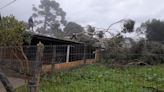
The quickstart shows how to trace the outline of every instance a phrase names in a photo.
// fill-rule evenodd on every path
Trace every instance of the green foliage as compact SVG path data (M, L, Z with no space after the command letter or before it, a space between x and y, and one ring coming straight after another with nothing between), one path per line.
M126 38L122 35L126 35L126 33L131 33L135 31L134 29L135 23L136 22L130 19L128 20L122 20L112 24L110 27L120 22L124 21L123 27L122 31L118 33L111 38L106 40L106 44L105 44L106 46L104 47L106 47L104 51L103 52L103 60L108 63L126 64L127 64L131 61L131 57L134 53L131 52L130 49L131 45L134 43L133 39L128 38L128 42L129 40L130 42L131 43L126 43L127 39L127 38ZM130 46L129 46L125 44L129 44Z
M163 33L162 33L164 28L163 27L164 23L163 21L155 20L155 19L151 21L147 21L147 22L142 24L140 28L137 29L137 31L146 31L141 33L146 33L147 41L144 38L142 41L142 39L138 42L131 44L133 46L129 48L125 47L123 47L122 42L123 42L125 38L121 35L124 33L130 33L134 31L134 26L135 22L132 20L127 20L124 24L123 30L115 36L106 42L107 43L106 47L107 47L105 51L103 53L103 58L105 62L109 63L113 63L113 62L118 64L127 64L136 62L140 63L141 62L146 64L153 65L164 63L164 57L163 59L164 53L164 44L163 46L162 42L157 42L158 41L163 41ZM156 41L156 42L152 42L152 41ZM110 61L114 61L112 62Z
M107 49L103 51L103 58L106 63L112 63L117 64L128 65L130 63L135 63L133 62L137 63L141 62L146 64L151 65L163 64L164 62L164 45L158 42L151 42L143 40L140 40L140 41L133 44L132 43L132 47L128 48L126 47L122 47L122 45L120 43L118 38L116 38L113 44L112 40L111 39L108 43L109 46L112 46L107 48ZM114 44L116 42L118 43Z
M23 39L23 45L29 45L30 44L32 39L32 34L34 33L30 33L25 31L22 33Z
M93 27L90 25L88 25L87 32L90 37L93 37L95 33L94 34L95 30L95 27Z
M14 16L5 16L7 17L2 17L1 21L0 22L0 45L3 46L9 46L22 45L25 39L24 40L23 34L25 30L25 26L24 26L23 22L18 22L20 21L16 20Z
M129 32L129 33L134 31L134 29L135 21L131 20L127 20L123 25L123 30L121 31L125 33Z
M73 22L69 22L64 29L65 35L69 36L73 36L71 35L75 34L77 39L75 40L83 43L84 43L89 46L94 46L95 47L96 46L96 42L98 42L98 40L92 36L94 36L95 29L93 28L95 27L88 26L88 28L87 33L89 34L85 34L84 32L84 28L80 25Z
M101 39L102 38L104 38L104 32L103 31L99 31L97 35L97 37Z
M85 43L86 45L96 47L96 43L98 40L89 36L85 34L82 33L78 35L78 41L81 42Z
M53 0L40 0L41 3L38 7L38 8L34 6L33 8L34 14L33 12L33 17L37 17L35 18L39 17L38 20L35 21L35 24L39 25L43 25L37 29L37 31L43 34L45 34L45 33L50 35L51 34L53 33L55 36L58 36L57 32L53 32L57 30L60 31L61 31L60 26L62 25L66 25L66 21L65 18L66 14L60 6L59 3Z
M95 47L100 47L100 40L99 39L103 38L104 34L104 32L103 31L99 31L96 35L96 32L95 27L94 27L90 25L89 24L86 31L88 31L86 33L82 33L78 35L78 39L79 37L78 41L83 42L87 45ZM99 38L94 37L96 36Z
M164 35L163 37L164 33L164 30L163 32L164 26L164 21L156 20L158 19L154 19L150 21L148 21L142 24L140 28L143 29L140 31L145 31L147 40L152 41L164 41Z
M54 74L55 75L51 78L47 78L47 77L42 78L40 89L40 92L120 92L121 89L121 92L159 92L154 90L150 88L152 88L160 90L164 90L163 80L164 72L163 74L164 68L164 66L162 65L158 66L146 67L131 67L123 70L121 69L113 69L109 67L107 67L103 65L98 64L96 65L89 65L76 69L70 71L66 71Z
M132 59L138 59L147 63L151 65L154 65L164 63L164 56L163 58L164 54L164 45L158 42L149 42L141 40L141 41L134 45L131 49L131 53L135 55L135 56L132 57Z
M84 31L83 27L80 27L82 26L74 22L69 22L64 29L65 34L70 36L71 35L74 33L80 33Z

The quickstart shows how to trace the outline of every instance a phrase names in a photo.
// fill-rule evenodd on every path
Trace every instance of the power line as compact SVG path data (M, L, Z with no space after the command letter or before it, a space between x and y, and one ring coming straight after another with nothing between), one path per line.
M5 8L14 3L16 0L14 0L5 5L0 8L0 10Z

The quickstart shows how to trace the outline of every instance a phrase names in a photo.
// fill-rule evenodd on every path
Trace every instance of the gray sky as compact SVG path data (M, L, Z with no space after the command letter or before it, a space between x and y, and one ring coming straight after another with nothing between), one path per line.
M141 24L140 23L153 18L164 19L164 0L57 0L55 1L59 2L64 11L66 11L67 15L66 17L68 21L73 21L85 26L89 24L96 26L96 27L107 28L110 24L123 18L130 18L136 21L137 24ZM8 15L12 14L18 18L18 19L27 21L27 20L32 13L32 6L33 4L38 5L40 1L41 0L18 0L13 4L0 11L2 15ZM11 0L0 0L0 8L8 2L13 1Z

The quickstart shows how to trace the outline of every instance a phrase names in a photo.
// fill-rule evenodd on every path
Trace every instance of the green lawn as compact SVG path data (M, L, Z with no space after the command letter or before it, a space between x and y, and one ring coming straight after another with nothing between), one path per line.
M135 67L122 70L120 69L112 69L103 65L99 64L95 64L97 65L89 65L81 67L81 68L63 72L56 74L51 78L46 78L48 77L43 78L41 82L41 87L40 92L159 92L154 89L162 90L161 91L162 92L163 92L164 88L164 65L154 66L150 67Z

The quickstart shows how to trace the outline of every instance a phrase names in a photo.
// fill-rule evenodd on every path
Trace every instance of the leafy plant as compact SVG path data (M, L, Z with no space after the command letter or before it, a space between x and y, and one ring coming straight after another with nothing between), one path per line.
M12 16L5 16L7 17L2 17L1 21L0 22L0 45L3 46L16 46L20 45L19 46L23 44L25 40L26 41L29 39L24 38L24 35L23 37L25 30L25 24L24 26L23 22L21 22L14 18L16 17Z
M156 78L158 80L164 76L163 70L163 65L148 67L139 67L141 68L135 67L131 67L124 70L118 69L113 69L101 64L97 64L95 65L89 65L82 67L78 69L73 69L75 70L61 72L56 74L51 78L46 77L42 79L41 84L40 91L43 92L55 92L53 91L62 92L108 92L121 92L119 91L128 92L143 92L141 91L148 92L152 92L155 90L151 88L158 88L158 90L164 90L164 87L163 82L156 82ZM149 77L154 77L149 79L148 81Z

